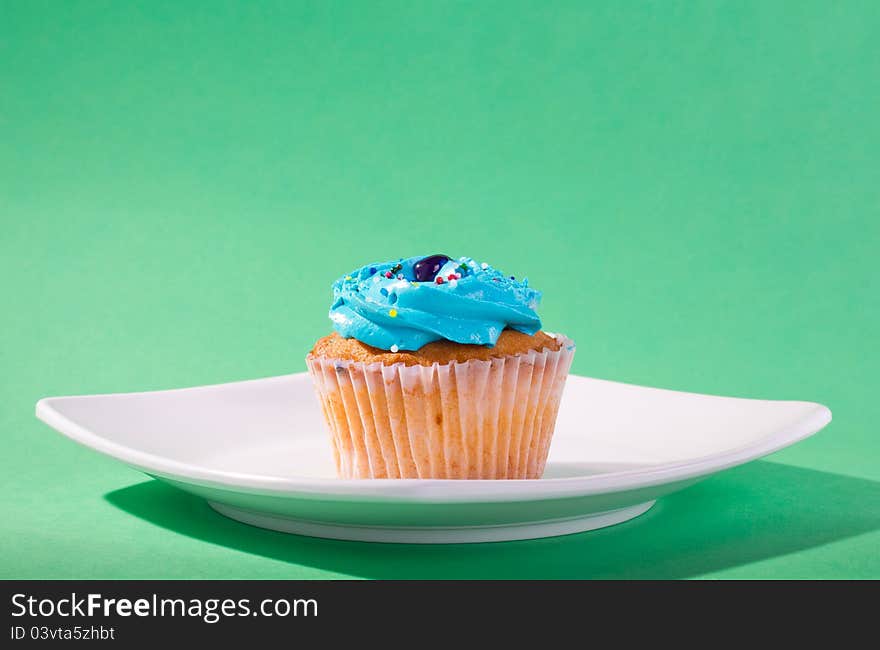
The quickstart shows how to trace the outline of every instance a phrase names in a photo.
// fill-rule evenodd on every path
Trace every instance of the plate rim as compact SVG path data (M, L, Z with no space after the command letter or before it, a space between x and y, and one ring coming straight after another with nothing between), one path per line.
M569 377L647 390L654 390L692 396L797 404L813 408L806 415L790 425L752 443L680 462L670 462L588 476L561 477L537 480L517 479L496 480L488 479L348 479L309 477L273 477L211 469L135 449L90 431L59 412L53 405L54 401L206 390L251 383L274 383L309 376L305 372L208 385L152 391L45 397L36 402L35 413L37 418L75 442L120 461L151 476L222 490L306 499L332 499L350 501L412 501L426 503L488 502L532 501L616 493L700 478L762 457L798 442L820 431L833 419L829 408L816 402L789 400L767 400L719 396L645 386L576 375Z

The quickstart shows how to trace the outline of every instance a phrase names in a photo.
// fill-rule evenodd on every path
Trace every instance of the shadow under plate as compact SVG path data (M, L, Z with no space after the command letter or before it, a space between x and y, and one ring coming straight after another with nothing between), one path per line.
M604 529L553 538L512 542L458 545L408 545L337 541L286 534L247 526L217 514L202 500L154 479L106 494L105 499L121 510L178 534L260 556L358 577L385 579L508 579L687 578L818 546L880 528L880 482L758 460L727 471L683 491L660 499L650 511L634 520Z

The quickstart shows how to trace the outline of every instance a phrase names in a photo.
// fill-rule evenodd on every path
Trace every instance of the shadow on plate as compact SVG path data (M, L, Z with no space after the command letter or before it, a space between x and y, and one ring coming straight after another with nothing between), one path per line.
M485 579L686 578L819 546L880 528L880 482L761 461L727 471L679 493L661 499L649 512L633 520L605 529L554 538L513 542L459 545L405 545L336 541L290 535L256 528L232 521L214 512L204 501L154 479L106 494L106 499L113 505L148 522L186 536L260 556L358 577L388 579Z

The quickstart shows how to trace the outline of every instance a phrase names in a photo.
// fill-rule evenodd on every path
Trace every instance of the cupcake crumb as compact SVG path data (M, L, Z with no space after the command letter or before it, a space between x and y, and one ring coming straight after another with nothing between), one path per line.
M318 340L309 355L333 359L355 361L367 363L380 362L387 366L403 362L406 366L419 365L446 364L452 362L463 362L474 359L485 360L547 349L557 351L562 347L555 334L540 331L533 335L530 335L506 328L500 335L494 347L470 344L462 344L444 340L432 342L415 351L400 350L396 345L389 351L373 347L352 338L344 338L335 332Z

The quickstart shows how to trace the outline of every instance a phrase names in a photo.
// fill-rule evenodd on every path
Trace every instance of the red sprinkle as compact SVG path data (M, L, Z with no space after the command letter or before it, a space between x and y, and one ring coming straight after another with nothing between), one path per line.
M386 271L385 276L385 277L389 279L393 277L393 275L390 271Z
M456 274L452 273L447 276L448 281L449 280L453 280L456 279Z
M439 284L443 284L444 282L444 281L443 277L438 275L435 280L436 283Z

